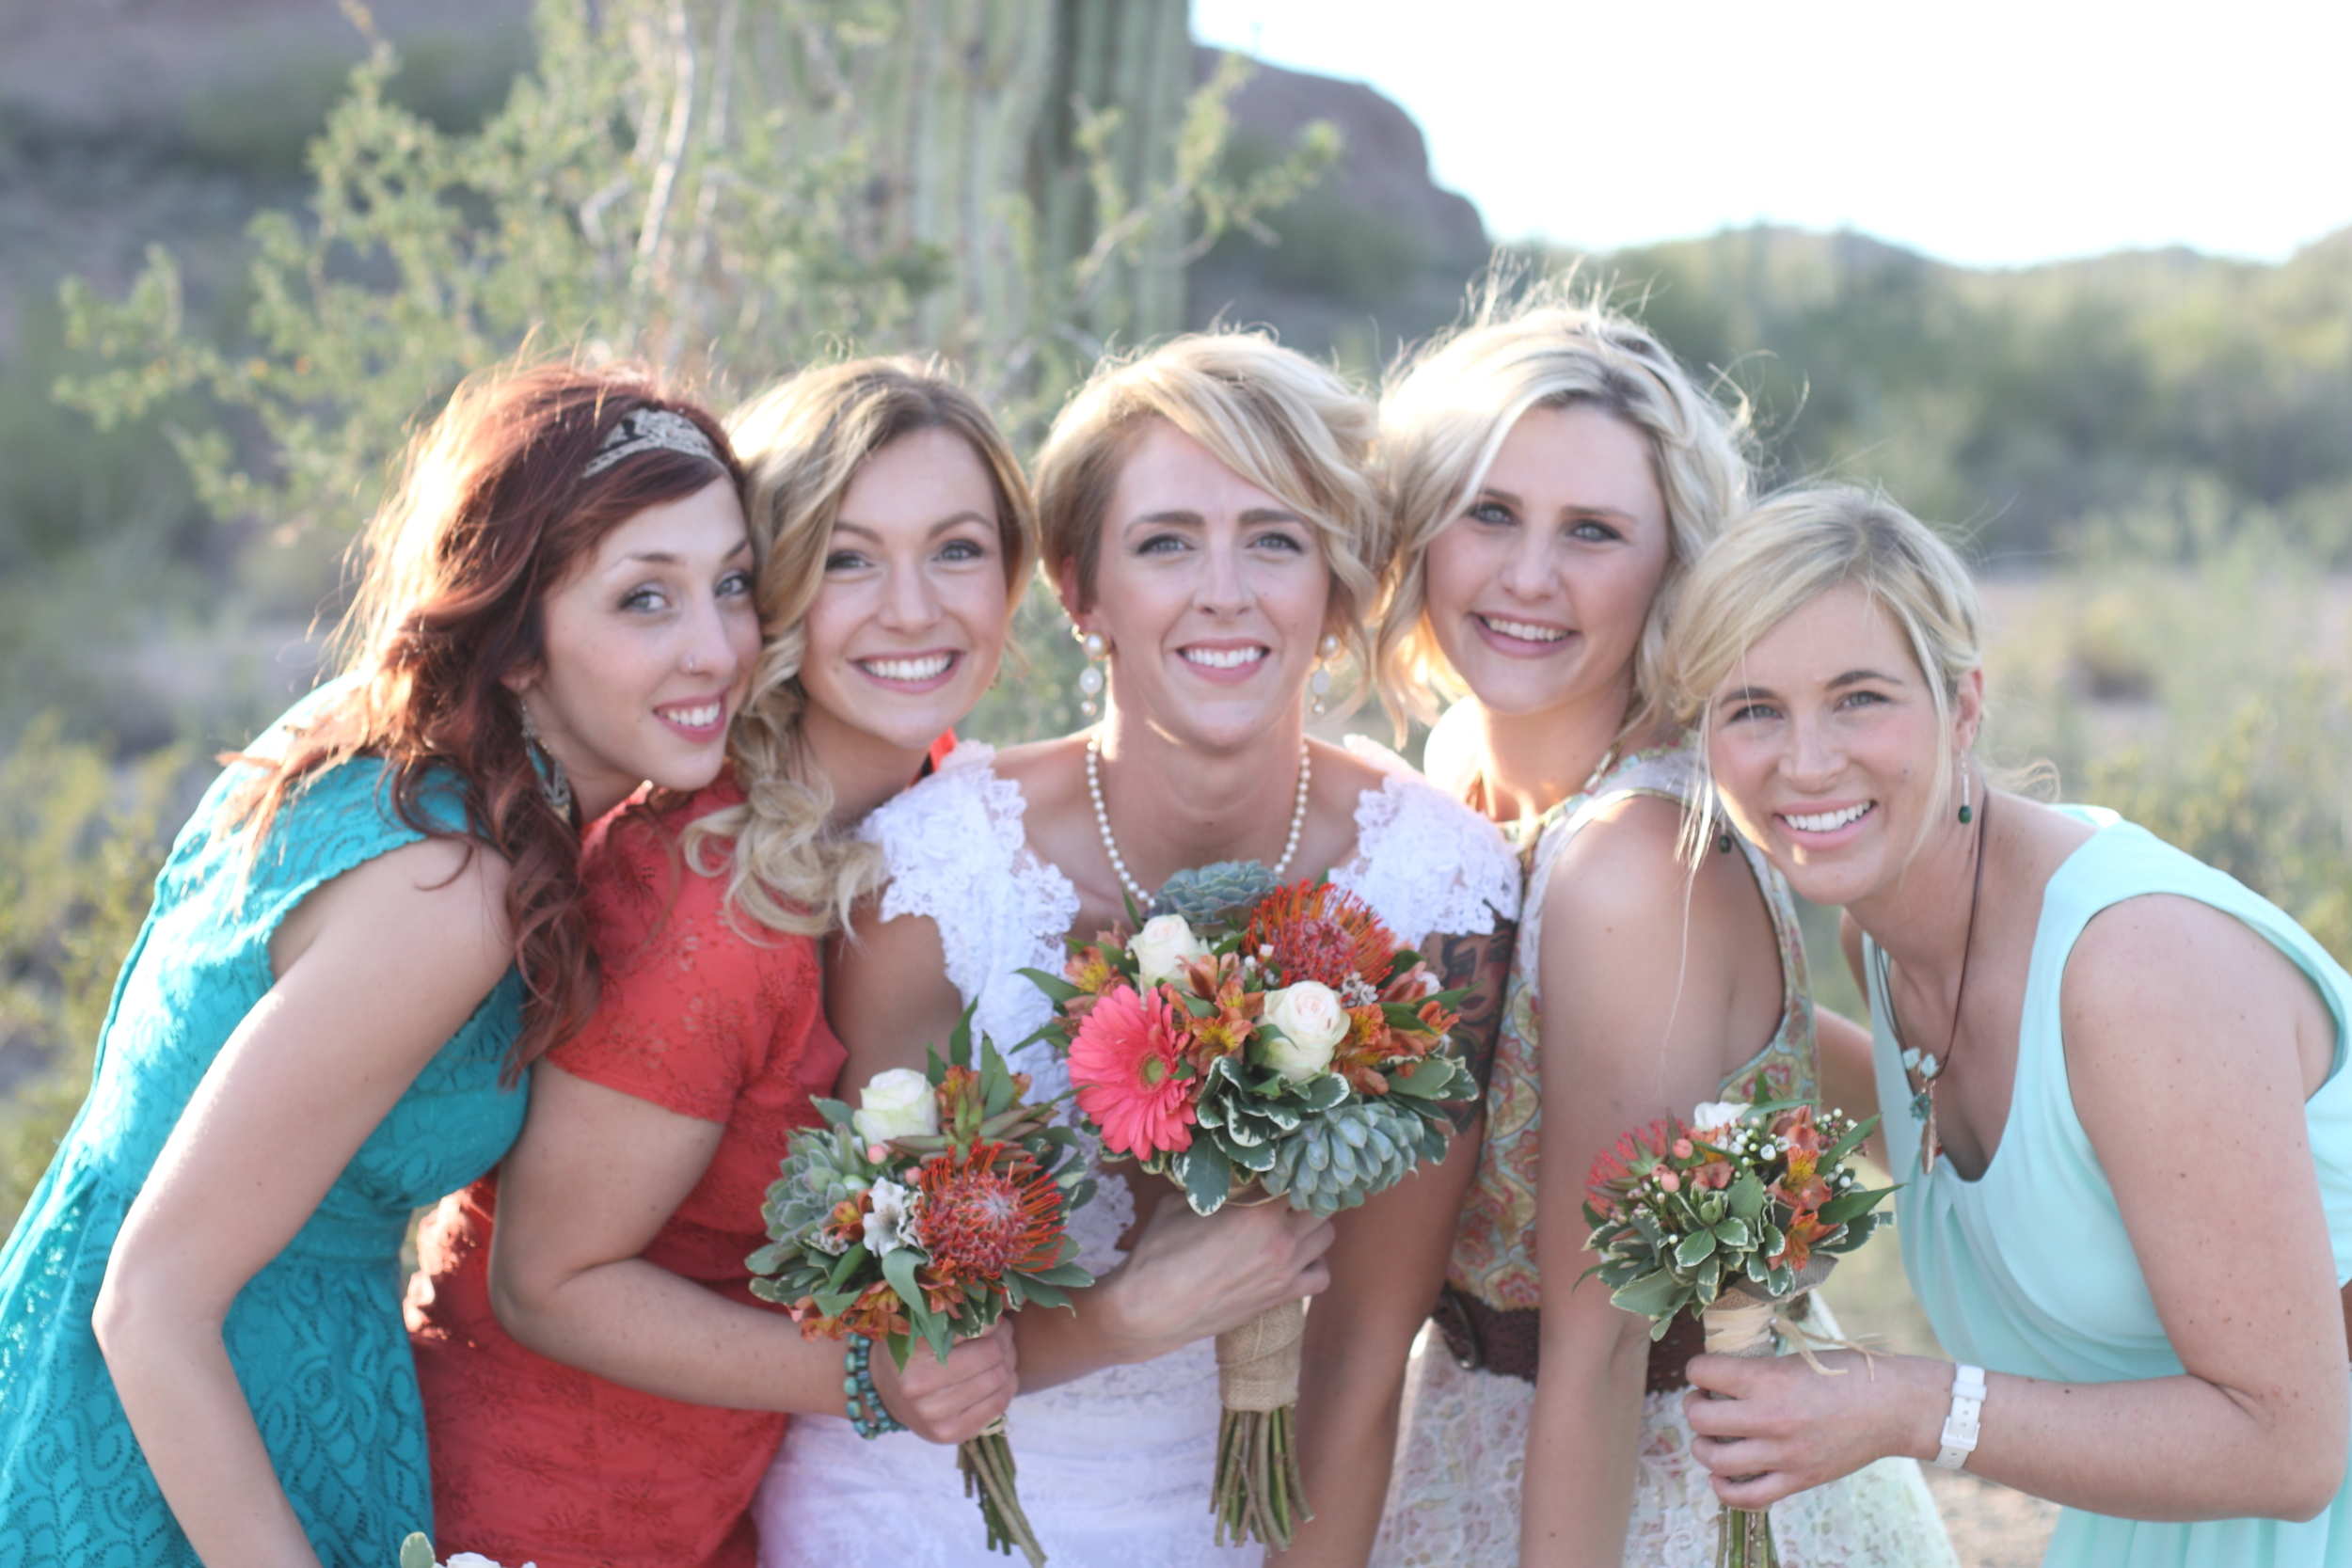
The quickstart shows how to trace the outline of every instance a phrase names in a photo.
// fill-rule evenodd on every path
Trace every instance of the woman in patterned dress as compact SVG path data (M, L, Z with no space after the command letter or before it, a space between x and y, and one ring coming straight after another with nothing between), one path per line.
M1104 720L1085 733L998 752L972 743L868 822L892 879L836 968L831 1006L858 1069L915 1065L966 1006L1046 1094L1068 1086L1067 1069L1034 1033L1051 1006L1021 969L1060 970L1065 938L1106 929L1182 868L1255 857L1292 879L1327 871L1438 963L1483 954L1517 891L1516 868L1495 830L1418 780L1393 778L1303 733L1310 673L1359 637L1385 548L1364 466L1372 409L1330 372L1253 333L1184 337L1133 362L1105 364L1062 414L1037 465L1045 568L1109 672ZM1327 1223L1274 1203L1194 1216L1171 1186L1109 1171L1073 1227L1098 1283L1075 1310L1020 1314L1022 1390L1007 1416L1025 1511L1057 1568L1136 1568L1256 1561L1259 1548L1217 1546L1209 1501L1220 1410L1211 1337L1331 1281L1310 1311L1297 1425L1306 1489L1316 1514L1295 1548L1363 1554L1376 1523L1406 1349L1435 1293L1468 1149ZM993 1563L948 1454L897 1435L866 1443L838 1420L795 1423L760 1500L763 1562L846 1567Z
M346 627L346 675L305 699L221 776L177 841L108 1013L90 1096L0 1258L0 1561L22 1568L319 1562L385 1568L408 1532L432 1528L425 1425L400 1318L398 1259L409 1214L497 1161L525 1114L514 1073L583 1017L593 993L572 812L601 813L644 778L692 790L713 777L756 641L736 467L715 420L626 371L546 368L468 383L414 446L403 485L370 529L368 571ZM626 591L652 582L675 609L660 618L632 612Z
M963 718L992 680L1033 552L1031 506L1017 463L982 406L931 364L867 359L803 372L754 401L729 421L747 467L765 645L719 782L622 812L591 836L584 875L606 978L595 1018L535 1069L531 1119L502 1171L447 1201L423 1228L409 1316L427 1401L442 1545L553 1568L749 1568L756 1551L748 1506L792 1414L844 1411L844 1346L804 1337L779 1308L750 1294L746 1256L764 1243L760 1204L795 1130L822 1125L811 1097L833 1095L845 1055L822 1015L820 940L880 859L846 830L916 776L931 740ZM870 1372L888 1409L929 1438L954 1444L997 1416L1014 1388L1009 1331L960 1344L949 1359L873 1357Z
M1717 1507L1689 1442L1680 1389L1696 1337L1685 1322L1653 1346L1646 1320L1617 1309L1584 1273L1582 1181L1594 1157L1629 1129L1708 1101L1815 1096L1819 1088L1804 952L1785 883L1736 835L1712 840L1694 868L1681 854L1696 773L1687 740L1660 708L1659 650L1680 577L1745 493L1738 426L1645 330L1606 311L1542 294L1511 313L1495 312L1425 352L1392 388L1382 412L1385 473L1404 553L1381 628L1382 672L1394 704L1434 714L1433 690L1461 695L1430 739L1431 776L1518 833L1531 862L1477 1173L1461 1214L1435 1341L1417 1357L1407 1424L1375 1562L1456 1568L1543 1563L1682 1568L1712 1561ZM1775 1523L1788 1566L1949 1563L1949 1550L1916 1472L1904 1461L1786 1508Z

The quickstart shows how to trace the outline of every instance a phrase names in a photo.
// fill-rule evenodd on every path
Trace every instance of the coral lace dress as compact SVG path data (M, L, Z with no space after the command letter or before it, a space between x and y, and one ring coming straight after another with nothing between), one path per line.
M535 1354L505 1335L489 1309L486 1265L497 1192L492 1176L444 1201L420 1233L421 1269L406 1309L427 1410L439 1548L557 1568L609 1564L668 1568L750 1568L756 1552L747 1507L787 1424L782 1413L696 1406L641 1392ZM565 1072L725 1129L707 1169L643 1256L730 1299L767 1307L749 1293L745 1256L765 1243L760 1206L794 1130L821 1124L810 1096L831 1094L847 1056L822 1017L820 958L812 939L771 933L740 916L744 936L724 918L725 879L686 870L672 846L687 822L741 800L738 786L724 780L658 820L623 812L590 831L582 871L604 981L594 1022L548 1058Z

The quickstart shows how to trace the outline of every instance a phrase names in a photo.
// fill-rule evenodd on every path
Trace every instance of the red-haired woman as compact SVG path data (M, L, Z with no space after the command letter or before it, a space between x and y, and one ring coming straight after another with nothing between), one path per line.
M609 810L643 779L693 790L716 775L758 642L738 467L717 424L630 373L545 368L468 384L414 446L402 489L369 530L367 576L345 628L345 677L298 705L218 779L174 847L106 1020L90 1097L0 1258L0 1560L13 1564L390 1563L405 1533L432 1528L423 1419L400 1315L398 1253L409 1212L495 1164L522 1122L519 1069L591 1011L595 971L579 895L577 825Z

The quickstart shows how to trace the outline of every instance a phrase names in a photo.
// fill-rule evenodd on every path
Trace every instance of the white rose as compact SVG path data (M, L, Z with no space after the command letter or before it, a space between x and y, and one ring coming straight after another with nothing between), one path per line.
M1177 978L1182 962L1207 958L1209 947L1196 937L1182 915L1166 914L1148 920L1129 946L1138 964L1139 988L1147 991L1164 981Z
M1749 1107L1739 1102L1702 1102L1694 1108L1688 1130L1709 1142L1718 1141L1711 1135L1739 1126Z
M1266 994L1263 1020L1283 1037L1265 1041L1265 1062L1292 1084L1301 1082L1327 1069L1337 1046L1347 1035L1351 1021L1337 993L1320 982L1303 981Z
M856 1132L869 1145L884 1143L898 1137L936 1134L939 1130L936 1093L923 1072L898 1068L880 1073L860 1091L861 1109L851 1115Z
M458 1552L449 1559L443 1568L501 1568L495 1560L472 1552ZM536 1568L533 1563L524 1563L521 1568Z
M914 1244L914 1208L916 1192L885 1179L877 1180L870 1190L872 1208L864 1215L865 1246L878 1258L902 1247Z

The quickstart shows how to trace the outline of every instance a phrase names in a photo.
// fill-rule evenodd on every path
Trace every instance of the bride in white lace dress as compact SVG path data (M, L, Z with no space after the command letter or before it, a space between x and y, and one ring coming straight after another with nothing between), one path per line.
M995 1041L1021 1042L1048 1018L1048 1003L1019 969L1060 970L1067 935L1092 936L1183 867L1254 857L1292 879L1327 872L1454 976L1482 965L1492 998L1518 893L1517 865L1495 828L1429 786L1303 736L1302 706L1311 673L1361 641L1380 564L1379 530L1364 467L1371 409L1328 372L1253 334L1182 338L1134 364L1105 368L1062 416L1039 463L1044 560L1090 649L1109 661L1104 718L1092 732L1000 752L967 742L930 778L875 814L864 831L885 849L891 881L834 965L828 1009L852 1055L851 1076L917 1061L968 1003ZM1276 1204L1196 1217L1166 1184L1111 1171L1073 1226L1098 1283L1073 1311L1021 1314L1021 1394L1007 1416L1025 1508L1056 1568L1255 1563L1260 1548L1218 1548L1208 1505L1220 1409L1211 1337L1330 1280L1311 1311L1297 1429L1308 1493L1318 1513L1296 1550L1362 1558L1377 1521L1407 1348L1437 1291L1470 1149L1325 1225ZM902 1434L865 1441L843 1420L795 1421L758 1502L763 1564L997 1566L947 1450ZM1016 1053L1042 1094L1068 1088L1066 1070L1041 1041Z
M1757 851L1727 834L1684 855L1684 809L1698 772L1687 740L1657 713L1658 647L1683 573L1745 496L1745 470L1727 418L1645 330L1606 311L1543 297L1475 324L1412 367L1383 405L1382 455L1403 544L1381 635L1381 674L1394 702L1426 701L1432 685L1464 695L1430 736L1430 774L1517 831L1532 860L1486 1107L1486 1135L1454 1246L1437 1337L1415 1357L1397 1471L1374 1561L1383 1568L1513 1568L1534 1563L1705 1568L1714 1560L1719 1505L1691 1443L1684 1369L1697 1346L1687 1318L1659 1342L1583 1274L1582 1180L1595 1156L1630 1129L1708 1101L1856 1096L1820 1080L1804 950L1786 884ZM1773 1527L1786 1568L1949 1568L1953 1556L1915 1463L1887 1461L1776 1505Z

